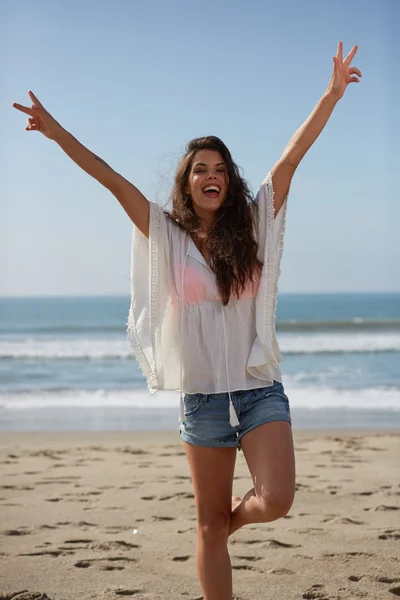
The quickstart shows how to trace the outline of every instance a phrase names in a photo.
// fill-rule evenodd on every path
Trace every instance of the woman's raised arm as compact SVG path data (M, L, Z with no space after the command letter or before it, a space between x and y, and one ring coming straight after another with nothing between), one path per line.
M274 192L275 215L278 213L288 192L294 172L306 153L321 133L332 113L338 101L342 98L348 85L353 82L358 83L362 73L357 67L351 67L351 62L357 52L358 46L354 46L344 60L342 55L343 44L339 41L336 55L333 59L334 66L328 88L309 116L293 136L287 145L281 157L271 170Z
M38 131L50 139L56 142L75 163L109 190L117 199L132 221L145 236L149 236L149 202L138 189L113 169L99 157L90 151L60 125L44 107L30 90L28 93L32 102L32 108L13 103L13 107L28 115L26 131Z

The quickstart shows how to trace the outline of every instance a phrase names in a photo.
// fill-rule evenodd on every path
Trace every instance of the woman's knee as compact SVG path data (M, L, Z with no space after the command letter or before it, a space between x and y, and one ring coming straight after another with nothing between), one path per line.
M294 493L290 491L285 491L277 491L264 494L258 497L261 514L264 515L266 520L268 520L272 517L276 519L284 517L291 509L294 499Z
M208 513L198 516L198 534L204 541L217 543L228 538L230 525L231 513L224 511L218 511L216 512Z

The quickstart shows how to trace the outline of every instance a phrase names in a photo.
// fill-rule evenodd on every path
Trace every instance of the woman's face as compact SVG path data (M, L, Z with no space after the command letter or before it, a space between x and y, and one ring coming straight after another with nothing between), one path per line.
M194 155L188 181L188 190L192 199L194 210L197 216L204 221L207 225L211 225L215 217L215 213L220 206L224 203L227 193L229 182L228 170L220 153L214 150L200 150Z

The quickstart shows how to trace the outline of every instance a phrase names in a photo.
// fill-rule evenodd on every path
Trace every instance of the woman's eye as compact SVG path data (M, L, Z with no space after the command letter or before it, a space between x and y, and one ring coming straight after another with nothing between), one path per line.
M195 170L194 173L202 173L206 171L203 169L198 169L200 170ZM218 169L217 172L225 173L224 172L226 171L223 169Z

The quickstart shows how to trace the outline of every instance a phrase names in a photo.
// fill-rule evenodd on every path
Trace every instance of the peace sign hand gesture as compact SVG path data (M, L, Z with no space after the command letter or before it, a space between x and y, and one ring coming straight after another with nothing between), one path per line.
M362 78L362 72L357 67L350 67L351 62L359 47L355 45L343 61L342 55L343 43L339 42L336 56L333 58L334 68L330 82L327 90L338 99L342 97L349 83L354 82L359 82L358 77L351 77L351 75L355 74Z
M27 120L27 124L26 131L39 131L48 138L54 140L57 134L62 128L61 126L50 114L30 90L28 93L32 101L32 108L26 107L16 103L13 103L13 107L30 116Z

